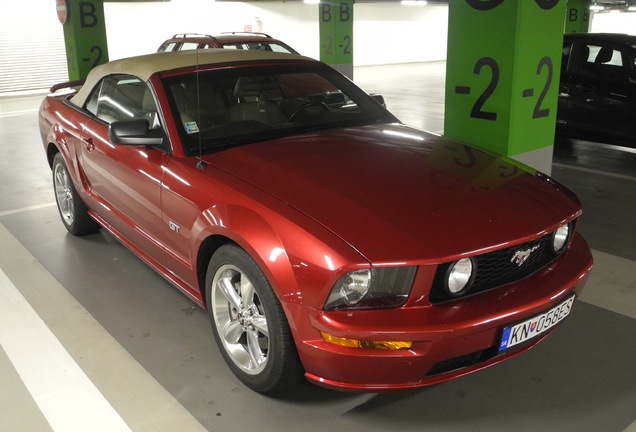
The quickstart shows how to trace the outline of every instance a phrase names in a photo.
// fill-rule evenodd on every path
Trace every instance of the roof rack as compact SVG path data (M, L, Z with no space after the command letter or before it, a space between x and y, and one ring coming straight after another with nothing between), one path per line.
M260 36L269 38L273 38L271 36L265 33L259 32L222 32L221 34L226 35L224 34L241 35L247 35Z
M173 38L177 38L194 37L205 37L214 38L214 37L208 34L192 33L178 33L180 34L175 34L171 37Z

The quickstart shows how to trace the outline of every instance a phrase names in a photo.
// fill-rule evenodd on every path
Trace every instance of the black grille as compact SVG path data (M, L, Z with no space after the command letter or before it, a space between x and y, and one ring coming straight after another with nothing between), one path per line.
M427 372L426 376L433 376L448 373L457 370L472 366L490 359L497 355L497 348L490 348L485 350L458 357L445 360L436 364Z
M528 276L542 268L554 260L559 255L552 250L552 234L548 234L540 239L497 251L473 257L475 268L475 277L470 288L464 295L470 295L491 289L517 281ZM447 272L452 263L446 263L438 267L430 295L430 301L435 304L456 298L447 293L444 287ZM519 262L523 257L514 260L517 253L521 255L528 254L527 258L519 266ZM570 234L574 227L570 226Z

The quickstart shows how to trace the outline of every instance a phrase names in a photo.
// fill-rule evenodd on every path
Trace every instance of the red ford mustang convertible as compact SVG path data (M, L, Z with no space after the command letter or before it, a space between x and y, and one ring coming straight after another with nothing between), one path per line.
M264 394L282 390L304 376L314 383L334 389L374 391L405 389L438 383L487 367L523 352L547 336L570 313L593 265L590 250L575 228L582 209L575 195L547 176L514 162L448 139L404 126L382 104L325 64L299 56L252 51L209 50L157 54L115 61L95 68L76 92L49 95L41 105L39 123L62 222L70 233L83 236L104 228L207 311L217 343L230 369L249 387Z

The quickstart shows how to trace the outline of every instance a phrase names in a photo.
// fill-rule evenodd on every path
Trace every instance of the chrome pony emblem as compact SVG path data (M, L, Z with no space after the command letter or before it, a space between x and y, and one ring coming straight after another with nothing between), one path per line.
M520 267L525 263L532 253L538 249L540 245L536 245L533 247L528 249L516 251L510 261Z

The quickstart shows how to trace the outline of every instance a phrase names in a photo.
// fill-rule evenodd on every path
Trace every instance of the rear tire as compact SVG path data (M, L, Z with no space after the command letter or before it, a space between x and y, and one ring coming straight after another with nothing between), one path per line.
M79 196L74 186L63 157L59 152L53 158L52 169L53 184L58 210L63 223L67 230L73 235L80 236L94 233L100 230L100 226L88 215L88 209Z
M297 383L302 374L302 368L284 311L270 284L259 267L244 250L233 244L229 244L219 248L210 261L206 277L206 295L209 317L216 341L226 362L234 374L246 385L255 391L262 393L276 393Z

